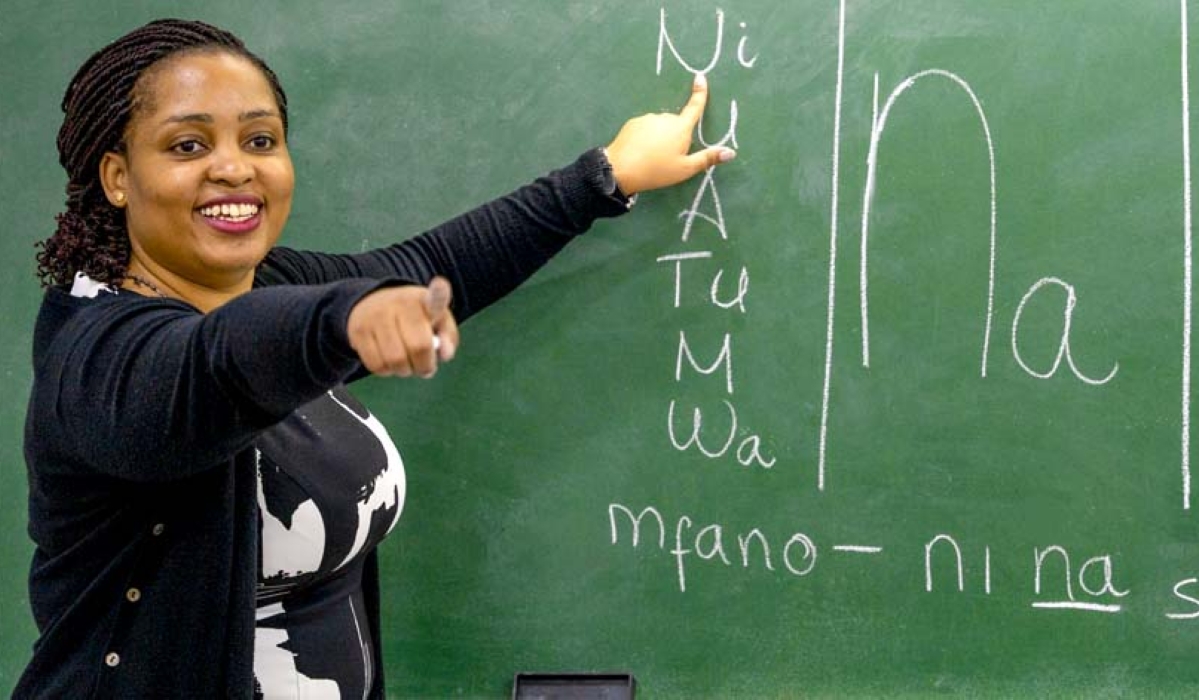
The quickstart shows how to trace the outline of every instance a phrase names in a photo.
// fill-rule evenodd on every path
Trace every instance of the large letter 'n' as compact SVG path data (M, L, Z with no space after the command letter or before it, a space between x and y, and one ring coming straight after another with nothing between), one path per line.
M870 355L869 337L868 244L870 213L874 194L877 172L877 156L879 143L891 110L899 96L923 78L934 76L946 78L961 88L968 95L974 106L980 120L986 140L989 162L990 192L989 253L989 269L986 313L980 375L985 377L987 372L990 336L992 324L995 277L996 244L996 171L994 147L987 119L977 96L969 84L955 73L938 69L930 69L910 76L892 91L880 114L877 110L878 90L878 77L876 73L874 99L875 109L868 155L866 184L864 189L861 226L860 295L862 343L862 362L864 367L869 367Z

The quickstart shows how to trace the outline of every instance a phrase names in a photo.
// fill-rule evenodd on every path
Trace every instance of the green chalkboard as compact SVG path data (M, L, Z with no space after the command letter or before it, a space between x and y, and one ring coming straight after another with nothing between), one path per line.
M714 89L702 136L710 143L734 138L741 157L707 179L643 197L629 217L601 224L506 301L465 326L461 357L430 382L366 380L357 391L400 443L410 480L402 524L383 547L386 670L390 697L507 697L516 672L632 672L641 697L1191 697L1199 686L1199 493L1192 493L1191 240L1188 46L1186 1L880 0L673 2L123 2L107 8L55 0L5 0L0 12L0 189L4 212L0 432L1 691L12 687L35 637L24 584L31 547L24 531L25 473L20 449L36 288L32 243L48 233L64 196L53 144L62 87L94 48L155 15L197 16L234 29L277 70L290 94L298 188L287 243L330 250L356 250L406 237L606 142L628 116L680 107L694 70L707 70Z

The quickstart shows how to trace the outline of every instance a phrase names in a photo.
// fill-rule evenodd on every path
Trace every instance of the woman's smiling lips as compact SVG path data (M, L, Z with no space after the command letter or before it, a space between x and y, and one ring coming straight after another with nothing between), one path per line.
M255 229L261 223L262 200L253 196L228 196L213 199L200 206L196 210L209 226L224 233L233 234L246 233Z

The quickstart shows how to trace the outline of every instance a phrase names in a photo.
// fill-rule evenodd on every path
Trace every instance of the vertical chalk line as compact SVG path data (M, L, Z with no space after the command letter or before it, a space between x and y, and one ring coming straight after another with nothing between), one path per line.
M868 278L865 265L859 268L859 285L861 301L860 306L860 314L861 322L860 326L862 353L862 364L863 368L869 368L869 358L870 336L867 305L867 292ZM876 70L873 79L873 89L871 123L871 149L869 153L867 187L873 187L871 176L874 171L874 148L879 128L879 75ZM864 201L864 206L868 206L870 201ZM867 229L864 221L863 230Z
M991 552L990 547L985 547L985 591L987 595L990 595L992 591L991 566Z
M844 66L844 45L846 5L845 0L839 0L836 83L835 95L831 187L829 263L826 332L826 346L819 444L817 486L820 491L824 491L829 404L832 363L835 301L838 215L839 172L842 93Z
M1193 289L1191 171L1190 138L1188 15L1187 0L1180 0L1181 24L1181 84L1184 188L1183 193L1184 215L1184 282L1181 423L1181 466L1184 510L1189 510L1191 503L1191 478L1189 461L1190 447L1191 342L1192 326L1192 293Z

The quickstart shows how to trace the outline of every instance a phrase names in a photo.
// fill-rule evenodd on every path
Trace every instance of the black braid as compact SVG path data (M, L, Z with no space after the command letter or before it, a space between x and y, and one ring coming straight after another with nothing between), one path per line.
M106 199L99 177L99 163L106 152L123 150L123 137L132 113L145 106L139 103L147 97L135 89L143 76L162 60L188 51L225 51L252 61L266 76L278 104L285 134L287 130L287 99L276 75L233 34L202 22L168 19L154 21L130 32L92 55L81 67L69 85L62 101L64 120L57 137L59 159L68 176L66 210L57 216L57 232L37 244L38 275L44 285L70 283L77 271L103 283L117 284L125 276L130 250L123 209L112 206Z

